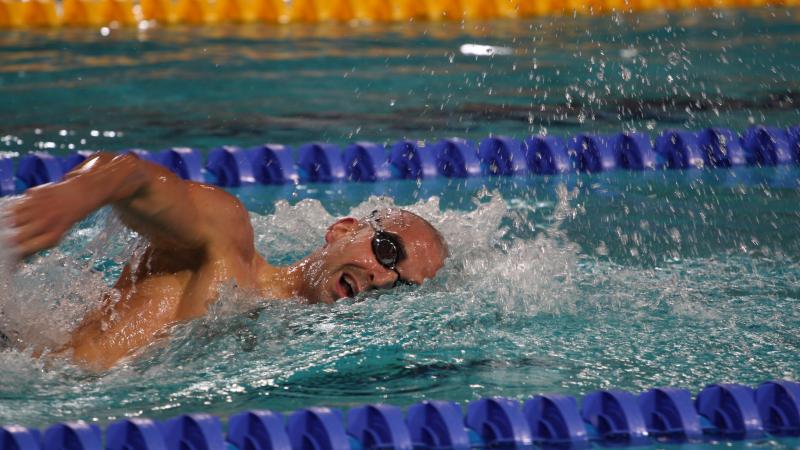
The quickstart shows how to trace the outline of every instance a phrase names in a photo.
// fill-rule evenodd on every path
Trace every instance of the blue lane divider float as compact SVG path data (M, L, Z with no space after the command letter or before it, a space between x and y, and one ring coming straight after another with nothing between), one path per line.
M505 176L516 175L525 175L529 172L528 164L523 148L520 142L513 138L501 137L490 137L480 142L478 149L478 153L479 159L483 168L482 172L487 175L501 175Z
M767 432L778 435L800 435L800 384L789 381L771 381L762 384L757 390L755 397L760 416L764 427Z
M438 173L436 156L431 149L426 147L421 143L408 140L403 140L394 144L391 148L389 156L389 161L390 169L394 177L400 179L424 179L436 177Z
M652 145L648 136L643 133L620 133L613 137L611 144L616 156L619 160L620 166L626 169L633 170L652 170L664 167L663 157L656 152Z
M184 147L177 147L164 150L157 155L156 161L185 180L199 181L203 181L202 166L202 157L199 151L195 149Z
M380 450L464 450L487 447L584 449L595 444L603 446L628 446L761 438L765 436L800 436L800 383L783 379L762 383L757 389L738 384L712 384L700 391L693 402L689 390L663 387L651 389L638 395L618 390L598 391L587 394L580 402L574 397L554 394L537 395L525 401L522 409L516 400L494 397L471 401L464 412L459 404L446 401L425 401L411 406L405 414L398 407L378 404L357 406L348 411L346 423L343 413L336 409L313 407L295 411L286 420L282 414L265 410L247 411L231 416L224 435L220 418L206 414L189 414L159 422L142 418L126 419L109 425L105 431L105 445L100 427L80 422L59 423L48 428L43 435L36 430L17 426L0 426L0 450Z
M561 174L570 172L574 170L574 162L567 149L566 145L561 138L550 136L534 136L524 140L522 145L525 158L532 173L546 175Z
M764 430L758 408L756 407L753 389L748 386L733 384L715 384L707 387L699 393L695 402L698 413L709 421L713 426L712 433L720 435L740 439L756 438L762 436Z
M305 144L299 148L299 154L297 163L301 181L308 182L333 182L345 180L345 169L341 156L341 152L338 146L330 144L318 143Z
M398 407L390 405L376 404L356 407L350 410L348 414L348 425L347 432L362 444L363 448L367 450L377 449L414 450L409 430L405 423L403 413Z
M593 173L605 172L619 168L619 154L613 143L609 138L602 136L595 136L587 134L581 134L574 137L569 141L568 146L570 152L574 154L576 159L576 166L579 171Z
M745 147L750 153L753 159L753 163L765 166L785 165L797 161L796 155L793 152L791 147L788 133L782 129L770 127L758 126L749 129L745 132L742 140Z
M343 161L346 179L350 181L361 181L372 182L386 180L392 178L386 153L384 148L373 143L367 142L357 142L345 148L343 156Z
M587 446L589 442L589 437L586 426L579 413L577 402L575 398L562 395L551 394L547 395L539 395L525 402L523 411L532 434L532 438L535 444L564 447L581 448Z
M585 421L590 424L598 434L600 440L606 443L632 445L642 445L648 443L648 432L642 412L634 395L625 391L612 390L589 393L584 399L583 406L581 412Z
M433 149L436 159L437 171L440 175L451 178L463 178L481 175L481 169L479 160L473 143L466 140L455 138L443 140L434 145Z
M696 134L688 131L668 130L659 136L656 142L656 151L665 157L667 168L676 169L703 168L708 164L707 157L699 143Z
M0 156L0 196L13 195L16 190L14 171L14 162L12 158Z
M102 431L97 425L80 422L68 422L51 426L45 431L42 441L42 450L102 450Z
M105 450L166 450L166 442L157 424L153 420L138 418L134 418L124 420L114 423L107 428Z
M410 407L408 412L407 422L411 437L414 446L435 450L445 449L460 450L468 450L471 444L469 434L464 425L460 406L456 402L438 401L425 401Z
M290 415L287 426L288 433L291 446L293 450L351 450L351 442L344 428L342 414L339 410L328 408L313 407L297 411Z
M276 184L297 183L299 180L298 170L290 148L284 146L279 144L266 144L261 146L252 148L248 150L249 155L253 166L253 173L257 182L264 184Z
M793 153L797 161L800 161L800 125L796 126L790 127L786 130L788 130L788 135L793 151Z
M747 155L738 136L732 130L721 128L709 128L698 133L698 141L701 147L708 156L707 158L711 165L717 167L729 167L742 166L747 164Z
M224 146L213 150L208 155L207 162L205 166L207 171L214 177L214 184L225 187L237 187L255 183L254 167L250 157L244 150L238 147L228 146Z
M59 181L64 177L64 171L61 162L54 156L44 152L33 152L21 157L17 168L16 177L28 188L38 186L47 183Z
M82 163L90 156L94 153L93 152L85 150L75 152L71 153L64 157L60 158L60 160L64 173L66 173L70 171Z
M692 402L691 394L688 390L672 388L656 388L642 393L639 397L639 405L643 415L648 433L653 437L676 441L695 441L701 439L703 433L699 416Z
M35 429L29 429L24 427L11 425L13 426L0 427L0 450L41 450L41 433Z
M166 450L221 450L225 448L220 418L209 414L191 414L172 418L158 425L164 437Z
M481 399L471 402L468 406L465 424L480 436L482 441L489 447L520 448L528 448L533 442L530 429L526 422L520 406L516 400L496 397Z
M242 450L291 450L291 446L285 426L285 419L280 413L261 411L248 411L234 415L229 420L227 441Z
M267 144L249 149L227 146L210 150L204 164L201 152L190 148L172 148L156 153L136 148L123 151L164 166L184 179L211 182L224 187L236 187L255 183L276 184L307 182L373 182L391 179L426 179L438 176L453 178L492 176L554 175L577 172L597 173L615 170L697 169L708 167L733 167L746 165L769 166L800 164L800 125L784 129L759 125L748 128L742 136L726 128L710 128L698 131L666 130L653 141L644 133L620 133L608 136L580 134L565 141L555 136L531 136L522 140L500 136L487 137L477 145L464 139L452 138L429 144L420 141L402 140L386 147L370 142L357 142L342 149L334 144L314 143L302 145L296 150L277 144ZM38 185L61 180L65 173L85 160L91 153L83 150L58 158L45 152L32 152L18 158L0 155L0 195L10 195Z

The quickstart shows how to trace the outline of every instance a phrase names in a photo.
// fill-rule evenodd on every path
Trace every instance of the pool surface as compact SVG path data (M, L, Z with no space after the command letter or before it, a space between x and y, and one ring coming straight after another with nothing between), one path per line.
M294 188L255 187L236 191L253 211L258 247L279 264L297 258L322 241L324 227L337 214L365 215L377 205L392 204L387 198L372 197L376 188L441 226L454 254L441 276L426 285L340 302L333 306L310 306L295 302L262 302L228 287L208 318L175 327L170 338L150 347L141 357L97 376L13 351L0 353L4 365L1 414L5 421L37 425L68 418L105 421L132 414L160 418L197 410L225 414L246 408L285 410L316 404L346 407L375 400L404 405L426 398L465 400L494 394L522 398L538 392L584 393L597 388L641 389L662 385L684 386L696 390L711 382L730 381L755 384L770 378L798 379L797 349L799 245L797 168L640 173L616 172L605 177L584 175L550 179L542 177L433 182L393 181L379 187L368 184L298 186ZM114 279L126 255L141 244L118 225L108 225L102 213L79 227L58 250L27 263L18 275L14 294L5 300L28 325L21 330L31 338L58 341L92 303L98 288ZM279 198L305 198L294 204L273 201Z
M766 8L761 10L734 10L544 19L529 21L399 24L349 27L345 25L223 26L205 28L75 29L0 32L0 147L11 151L88 149L161 148L180 146L257 145L266 141L292 145L317 140L341 144L357 140L393 141L403 137L430 140L453 136L481 139L492 133L522 137L543 132L565 136L581 131L604 133L635 129L653 134L667 128L699 129L711 125L743 130L755 122L784 127L800 123L798 109L800 77L795 45L800 33L799 9ZM493 57L462 54L462 46L471 44L495 46ZM466 52L480 52L481 47L466 47Z
M171 337L149 347L140 356L105 373L89 374L63 363L17 351L0 351L0 422L40 426L71 418L105 423L126 416L164 418L199 410L221 415L255 407L286 411L311 405L348 407L372 401L406 406L423 399L469 400L495 394L521 399L542 391L577 395L603 388L641 389L669 385L697 390L712 382L756 383L775 378L799 379L800 273L799 168L787 167L528 177L249 187L232 190L252 211L258 247L275 264L296 260L321 243L326 225L340 215L363 216L379 205L401 205L432 219L450 242L452 257L440 276L428 283L324 306L251 298L228 285L208 317L174 327ZM797 10L767 9L760 11L549 19L538 22L501 22L348 28L340 25L319 27L111 30L91 36L76 30L0 33L0 121L5 151L147 148L153 150L176 145L209 148L223 144L390 141L404 137L431 140L450 135L478 138L494 133L521 137L542 132L563 136L578 132L656 131L719 125L742 130L754 122L785 126L798 123ZM59 248L25 263L1 295L3 326L35 343L59 343L143 243L102 211L79 225ZM512 54L478 57L460 54L460 46L471 43L512 49ZM739 443L743 447L797 447L795 440Z

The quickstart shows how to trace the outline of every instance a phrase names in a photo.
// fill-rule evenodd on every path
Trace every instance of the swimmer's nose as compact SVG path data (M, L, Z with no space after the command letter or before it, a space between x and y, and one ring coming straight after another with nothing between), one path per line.
M370 271L370 281L372 285L377 289L386 289L391 288L395 284L397 275L392 271L383 267L380 267Z

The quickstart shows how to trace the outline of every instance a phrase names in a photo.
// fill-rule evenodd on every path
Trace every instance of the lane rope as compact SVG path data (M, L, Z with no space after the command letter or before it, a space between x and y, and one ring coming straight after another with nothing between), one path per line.
M308 143L295 149L279 144L267 144L251 148L225 146L213 149L205 155L200 149L177 147L157 152L135 149L121 151L162 165L184 179L205 182L227 187L261 184L356 182L375 182L393 179L426 179L436 177L461 178L483 176L511 176L554 175L580 172L595 173L623 170L701 169L710 167L775 166L800 164L800 125L786 128L759 126L749 127L742 135L726 128L710 128L698 131L666 130L653 140L644 133L619 133L615 135L597 135L585 133L566 139L553 136L531 136L524 139L498 136L489 137L477 143L459 138L451 138L432 143L404 139L386 147L370 142L357 142L341 148L331 143ZM31 187L61 180L64 175L91 155L91 151L83 150L59 157L45 152L33 152L19 156L0 154L0 196L18 194Z
M288 416L269 410L244 411L230 417L224 434L221 418L210 414L187 414L159 422L143 418L128 418L112 424L105 428L79 421L54 424L44 431L18 426L0 426L0 450L226 450L368 450L377 449L414 450L465 450L490 447L519 448L586 448L594 443L603 446L634 446L670 443L695 443L793 436L800 436L800 383L783 380L767 381L756 388L739 384L712 384L700 391L693 400L690 390L674 388L654 388L637 395L623 390L602 390L589 393L582 398L580 408L576 398L557 394L536 395L522 402L502 397L483 398L468 403L465 414L458 403L446 401L425 401L412 405L405 413L398 407L385 404L370 404L353 407L346 415L338 409L311 407L291 412Z
M13 0L0 0L0 27L28 28L33 27L95 27L113 24L117 26L135 26L143 21L155 21L160 23L199 25L223 23L260 23L273 24L334 22L349 23L354 21L383 23L390 22L406 22L414 20L443 21L510 19L541 16L596 15L614 12L623 13L658 10L669 11L682 9L787 6L798 6L800 0L542 0L535 1L517 0L296 0L289 1L275 0Z

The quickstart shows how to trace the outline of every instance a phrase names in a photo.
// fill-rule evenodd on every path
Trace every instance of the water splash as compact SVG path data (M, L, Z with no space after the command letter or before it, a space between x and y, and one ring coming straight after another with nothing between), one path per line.
M450 193L402 205L432 222L448 240L452 256L438 277L420 286L368 293L330 305L309 305L299 300L276 302L251 296L232 284L222 286L220 298L205 317L175 326L167 339L160 340L106 373L88 374L68 363L46 358L38 359L21 350L0 350L0 363L9 368L0 378L0 417L32 425L75 417L106 422L129 414L160 418L201 409L223 415L246 408L267 408L284 411L315 404L347 407L355 403L383 401L404 405L426 398L465 400L488 394L522 398L539 391L578 393L604 387L635 389L661 384L693 388L722 379L753 383L773 376L798 377L800 367L784 356L800 346L793 332L800 323L794 304L800 275L796 247L787 244L798 231L790 216L775 216L776 211L793 211L797 190L772 188L766 197L762 184L729 186L723 182L677 183L666 174L657 176L620 173L613 180L571 181L567 183L493 184L453 188ZM27 307L67 330L74 320L57 317L65 307L71 317L95 305L95 290L111 284L129 255L141 250L141 241L103 212L80 224L57 249L25 263L13 278L30 296ZM272 214L251 214L257 245L275 263L289 263L322 244L326 227L335 220L328 199L277 203ZM380 207L395 207L399 203L386 196L363 197L337 212L359 218ZM759 239L758 251L739 252L733 243ZM734 222L737 232L719 240L716 232ZM678 247L665 231L671 227L687 240ZM704 219L683 222L684 212L703 211ZM616 229L638 239L614 239ZM770 239L773 221L782 236ZM705 208L709 198L721 199L714 208Z
M66 342L71 331L87 313L100 305L101 293L108 291L108 281L118 275L136 245L141 247L140 242L133 233L126 230L114 216L103 210L84 221L67 235L59 247L42 253L23 263L15 264L10 261L7 249L3 249L2 277L3 289L0 295L0 329L17 348L38 351L57 348ZM0 211L4 211L10 203L0 204Z

